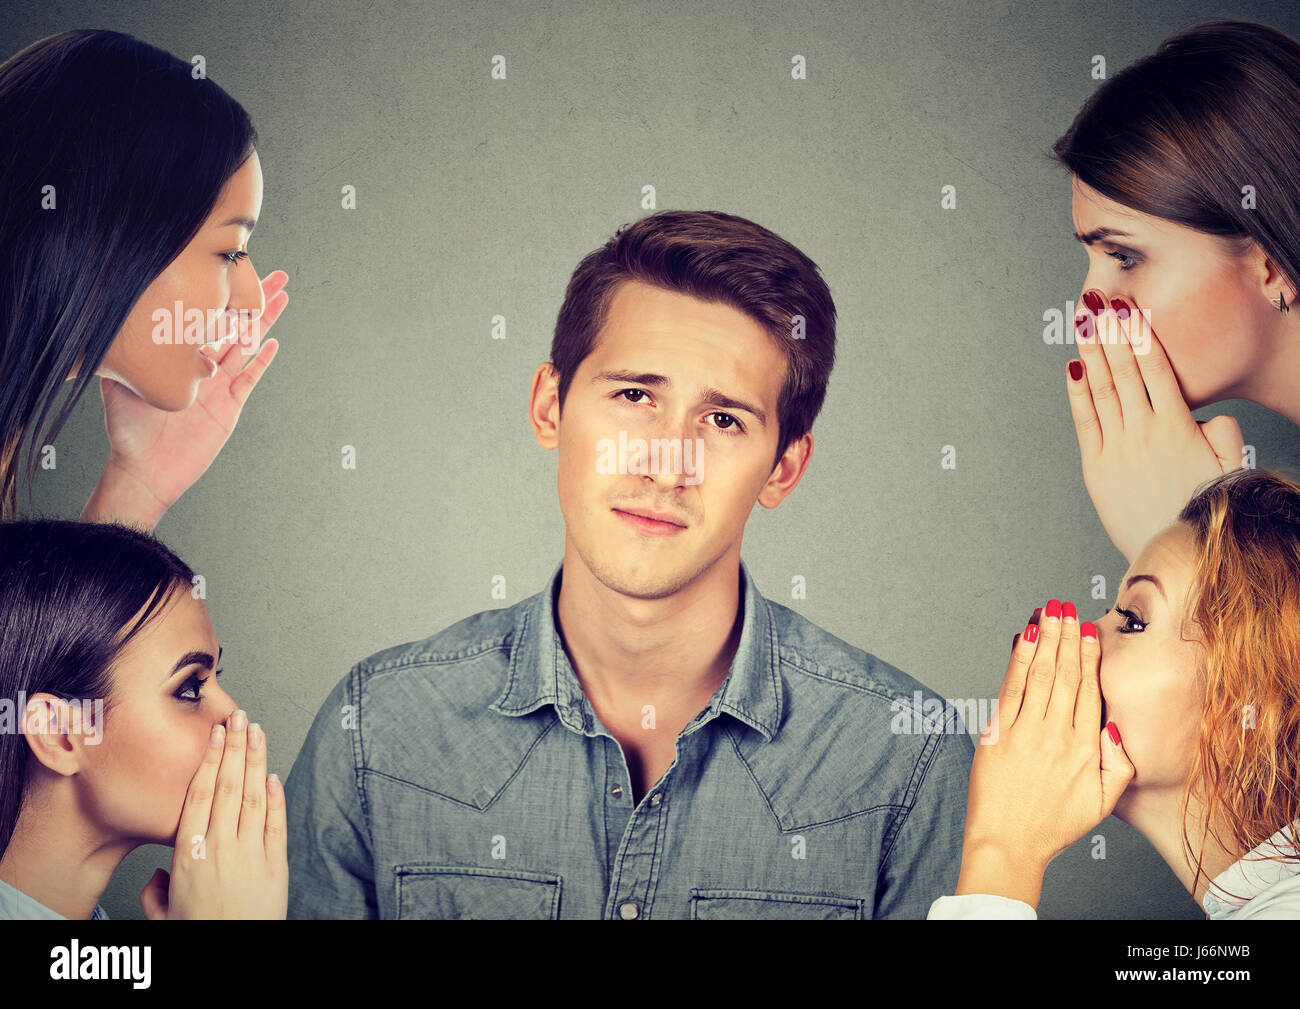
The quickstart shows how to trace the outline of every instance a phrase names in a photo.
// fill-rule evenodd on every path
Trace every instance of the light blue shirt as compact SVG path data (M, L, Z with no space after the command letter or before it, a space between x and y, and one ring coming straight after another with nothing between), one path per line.
M1211 920L1300 919L1300 862L1292 828L1283 828L1214 878L1202 899L1202 907ZM929 912L928 919L1037 919L1036 910L1026 903L1012 898L987 894L967 894L937 898Z
M562 564L542 591L510 607L479 612L426 639L382 651L357 664L326 697L287 779L289 918L756 919L923 919L934 893L952 889L957 881L973 743L954 707L893 666L833 636L792 610L763 598L743 562L739 566L742 631L729 674L703 709L677 734L672 765L638 802L623 750L589 704L567 656L555 618Z
M33 898L4 881L0 879L0 920L67 920L64 916L40 903ZM90 920L107 920L108 916L97 903Z

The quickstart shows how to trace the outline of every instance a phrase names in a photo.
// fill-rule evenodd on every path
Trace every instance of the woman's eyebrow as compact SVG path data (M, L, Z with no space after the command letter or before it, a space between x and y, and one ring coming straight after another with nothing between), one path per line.
M172 677L182 670L192 665L199 665L207 669L212 669L216 661L219 662L223 649L220 645L218 655L215 661L209 652L198 650L191 651L182 656L165 678L163 682Z
M235 217L218 226L222 228L238 225L246 229L251 233L255 227L256 221L248 218Z
M1155 575L1147 574L1140 574L1129 577L1125 584L1125 588L1131 588L1134 583L1140 581L1148 581L1155 585L1162 597L1168 602L1167 597L1159 580Z
M1091 231L1081 234L1077 232L1073 232L1075 239L1086 245L1090 245L1099 240L1110 236L1127 237L1135 237L1130 234L1119 230L1106 227L1100 227Z

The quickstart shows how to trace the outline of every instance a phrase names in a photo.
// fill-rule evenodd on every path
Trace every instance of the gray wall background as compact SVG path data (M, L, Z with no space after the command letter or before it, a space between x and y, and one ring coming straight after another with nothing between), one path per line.
M1069 177L1043 156L1094 87L1088 60L1103 53L1112 74L1191 21L1228 14L1300 35L1300 9L1281 3L886 2L280 4L5 2L0 57L73 26L120 29L187 59L205 54L208 74L247 107L260 134L265 206L250 249L258 271L288 270L291 305L273 330L282 347L216 464L161 522L157 533L207 578L209 612L225 650L223 684L268 734L273 768L286 777L320 701L356 660L493 606L491 576L505 575L511 604L537 591L563 551L553 456L536 447L526 417L530 373L548 357L550 335L570 271L621 224L641 217L640 187L655 185L659 208L720 209L752 218L802 247L824 270L840 311L838 359L804 482L776 512L755 508L743 553L763 592L951 697L994 697L1014 633L1046 598L1072 599L1094 618L1111 602L1088 599L1094 573L1113 588L1126 566L1094 515L1083 482L1063 383L1072 348L1043 344L1043 312L1070 309L1085 271L1085 252L1072 238ZM1113 817L1101 825L1109 857L1095 862L1084 839L1052 863L1040 909L1042 917L1198 917L1185 891L1142 837ZM76 516L106 459L101 403L92 391L58 439L58 470L42 474L30 513ZM1295 426L1255 405L1232 401L1197 414L1233 413L1263 466L1300 462ZM171 849L149 845L127 857L102 901L112 918L142 917L137 894ZM941 186L957 186L958 210L940 210ZM808 577L808 599L789 599L792 575ZM957 470L939 468L942 445L957 446ZM357 446L357 470L340 468L341 445ZM357 210L340 209L340 188L357 187ZM807 80L791 80L792 55L807 57ZM506 56L507 80L490 79L493 55ZM495 314L507 316L507 340L490 339Z

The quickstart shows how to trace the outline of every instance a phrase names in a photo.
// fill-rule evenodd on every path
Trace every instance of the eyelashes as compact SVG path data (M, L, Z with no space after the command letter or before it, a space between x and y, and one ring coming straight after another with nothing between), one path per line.
M1146 623L1130 610L1116 607L1115 611L1125 618L1125 623L1118 628L1119 633L1139 633L1145 629Z
M738 419L731 415L721 411L711 411L709 417L726 417L731 423L731 427L715 426L715 430L727 435L739 435L744 433L745 429ZM630 405L640 405L640 400L633 401L625 398L627 394L632 393L645 396L649 394L646 390L638 388L629 388L620 390L614 394L614 398L619 398Z
M239 251L222 253L218 254L229 263L233 265L244 259L247 259L249 254L243 250Z
M174 693L177 700L197 707L203 701L202 686L210 677L201 678L196 674L191 674ZM223 670L217 669L213 675L219 675ZM191 691L195 696L184 696Z
M1116 251L1114 252L1107 252L1106 255L1118 261L1120 270L1125 271L1130 270L1137 265L1137 257L1122 252Z

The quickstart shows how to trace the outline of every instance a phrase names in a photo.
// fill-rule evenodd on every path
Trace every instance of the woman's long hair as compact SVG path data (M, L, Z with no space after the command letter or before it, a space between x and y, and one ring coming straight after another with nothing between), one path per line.
M1127 207L1224 239L1228 249L1241 255L1252 238L1293 285L1300 284L1300 108L1300 43L1280 31L1255 23L1219 19L1196 24L1166 39L1155 52L1124 68L1092 93L1067 131L1052 147L1052 157L1092 189Z
M27 437L29 493L39 459L36 446L52 443L144 290L190 242L215 205L228 180L251 154L257 136L243 107L189 63L127 35L103 30L72 30L36 42L0 65L0 518L17 513L17 473ZM75 386L53 421L44 427L61 389L75 368Z
M1180 814L1180 828L1197 873L1192 890L1200 881L1206 838L1211 837L1238 859L1300 817L1300 483L1267 471L1236 470L1201 487L1178 516L1191 527L1197 546L1194 581L1187 614L1198 625L1204 649L1203 704L1198 743ZM1202 806L1203 830L1195 849L1187 828L1188 804L1194 796Z
M14 727L0 733L0 855L9 844L22 807L30 752L21 730L25 717L19 702L41 691L79 702L102 700L105 713L111 705L113 666L124 646L164 609L175 593L191 587L193 571L155 538L121 525L52 520L0 522L0 701L13 709Z

